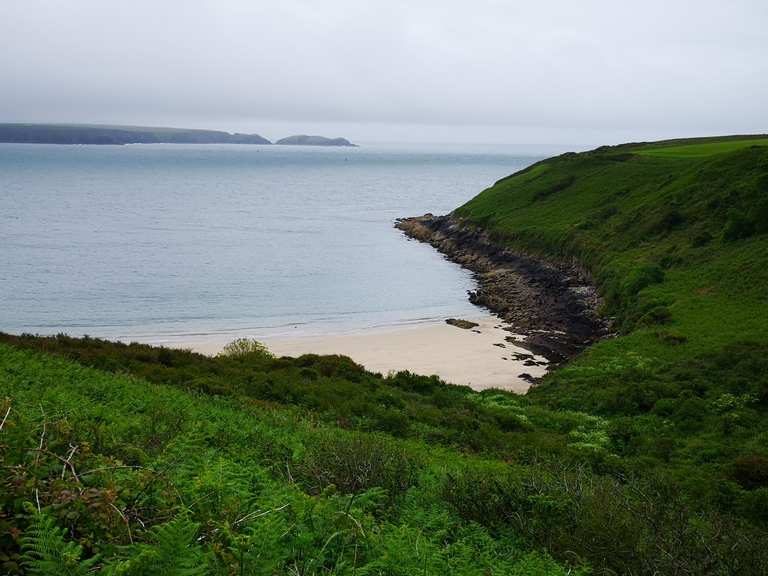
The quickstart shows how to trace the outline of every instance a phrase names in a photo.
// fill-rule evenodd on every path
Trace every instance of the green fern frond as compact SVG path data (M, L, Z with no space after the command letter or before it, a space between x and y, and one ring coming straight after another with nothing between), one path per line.
M180 516L167 523L156 527L152 531L151 538L154 544L138 545L131 547L138 551L131 559L110 566L106 572L111 576L203 576L206 572L202 550L195 538L198 530L198 525L190 520L185 516Z
M201 550L195 539L199 526L184 516L180 516L167 523L157 527L154 531L154 538L156 542L156 548L160 556L162 568L160 574L171 576L195 576L204 574L204 570Z
M22 561L28 574L35 576L83 576L89 573L99 560L98 556L82 561L83 547L77 543L65 540L65 530L56 526L54 519L44 513L36 513L33 517L33 521L25 532L21 542L22 553Z

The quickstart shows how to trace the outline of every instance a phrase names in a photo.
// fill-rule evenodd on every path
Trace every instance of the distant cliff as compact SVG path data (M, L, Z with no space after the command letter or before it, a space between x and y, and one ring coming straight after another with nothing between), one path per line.
M276 141L275 144L284 145L324 146L356 147L356 145L344 138L329 138L321 136L303 135L294 135Z
M0 124L0 143L85 144L95 144L116 145L138 143L169 143L190 144L213 143L248 144L271 144L270 141L257 134L228 133L223 131L153 127L94 125L56 124Z

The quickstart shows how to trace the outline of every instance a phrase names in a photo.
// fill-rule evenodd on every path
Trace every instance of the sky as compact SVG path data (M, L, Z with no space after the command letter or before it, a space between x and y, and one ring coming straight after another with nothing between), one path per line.
M583 146L681 136L768 132L768 0L645 0L641 2L590 0L267 0L0 0L0 122L85 122L195 127L259 133L273 140L296 132L343 136L362 142L470 142Z

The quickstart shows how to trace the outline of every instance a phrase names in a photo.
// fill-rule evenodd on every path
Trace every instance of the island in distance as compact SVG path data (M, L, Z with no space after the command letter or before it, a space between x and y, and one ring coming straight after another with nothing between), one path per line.
M276 141L275 144L282 145L293 145L316 146L331 146L354 147L358 146L343 138L329 138L321 136L309 135L294 135Z
M257 134L232 133L214 130L112 125L84 124L58 124L6 123L0 125L0 143L57 144L83 144L116 145L144 143L203 144L217 143L234 144L254 144L271 145L271 141ZM302 136L290 136L278 141L277 144L337 146L356 146L344 138L327 138L320 136Z

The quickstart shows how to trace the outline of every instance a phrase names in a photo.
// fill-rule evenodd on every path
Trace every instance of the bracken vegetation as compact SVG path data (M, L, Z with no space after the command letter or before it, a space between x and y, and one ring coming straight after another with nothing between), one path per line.
M525 397L492 390L481 393L406 372L384 376L370 373L343 356L275 358L256 342L237 341L215 358L184 351L84 338L0 336L0 572L10 574L354 574L569 575L586 574L756 575L768 573L768 179L767 139L726 138L618 146L549 159L503 180L455 212L458 216L490 231L499 243L549 258L576 258L593 273L618 333L549 375Z

